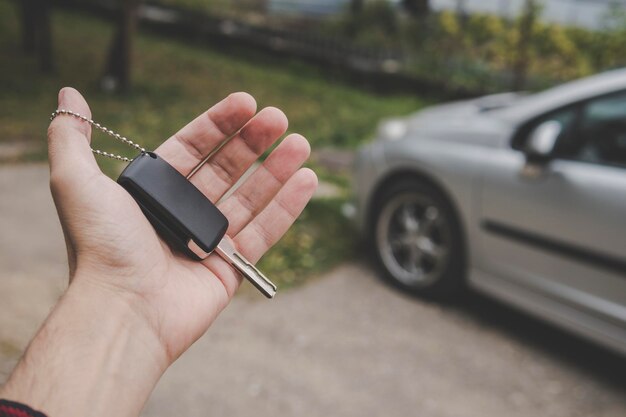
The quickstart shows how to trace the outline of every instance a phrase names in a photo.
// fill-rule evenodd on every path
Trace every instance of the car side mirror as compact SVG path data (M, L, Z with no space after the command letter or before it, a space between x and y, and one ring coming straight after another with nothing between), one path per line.
M549 161L553 154L559 137L563 129L561 123L555 120L550 120L542 123L537 126L531 131L525 147L525 152L528 163L537 164L544 164Z

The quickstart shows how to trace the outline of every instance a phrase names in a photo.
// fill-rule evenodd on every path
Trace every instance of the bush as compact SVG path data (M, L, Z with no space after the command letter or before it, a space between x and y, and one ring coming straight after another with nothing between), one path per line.
M348 16L339 23L345 25L343 35L350 36L349 26L356 28L351 39L361 43L368 43L374 46L389 45L402 46L407 57L408 66L407 71L425 78L440 80L466 87L484 88L487 80L488 89L497 90L510 88L511 69L516 61L519 47L521 17L511 21L494 15L476 14L462 18L450 10L432 14L426 19L398 18L398 12L389 5L383 6L378 2L374 2L361 17ZM539 21L533 24L528 44L529 63L527 67L528 88L538 88L587 75L626 64L623 48L626 43L626 11L614 11L607 20L604 30L596 31L573 27L566 27ZM374 9L383 18L378 23L374 17ZM395 21L388 13L396 14Z
M388 1L382 0L373 0L375 1L366 2L362 11L356 13L348 11L338 18L323 26L327 31L338 36L347 38L358 44L373 47L396 47L398 42L399 22L398 15L395 9Z

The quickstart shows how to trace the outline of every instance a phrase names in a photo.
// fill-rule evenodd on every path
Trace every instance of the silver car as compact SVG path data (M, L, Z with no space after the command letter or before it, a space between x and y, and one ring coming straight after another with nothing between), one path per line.
M408 291L432 297L446 297L466 285L626 354L626 68L571 82L537 94L527 95L511 93L495 95L428 108L411 116L382 122L375 141L358 151L354 170L354 203L352 212L359 228L370 242L387 279Z

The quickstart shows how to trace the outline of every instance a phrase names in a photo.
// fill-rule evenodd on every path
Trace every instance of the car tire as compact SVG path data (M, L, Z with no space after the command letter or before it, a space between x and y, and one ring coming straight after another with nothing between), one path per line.
M403 178L385 187L374 202L370 239L378 265L382 270L384 278L393 285L413 294L440 299L448 298L458 293L463 286L465 263L463 239L460 225L454 210L445 195L433 185L415 178Z

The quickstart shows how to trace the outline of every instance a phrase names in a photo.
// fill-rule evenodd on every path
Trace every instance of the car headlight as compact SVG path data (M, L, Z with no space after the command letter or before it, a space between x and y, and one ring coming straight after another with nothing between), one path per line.
M407 124L405 120L399 119L392 119L384 121L380 124L379 131L379 138L382 140L395 141L404 138L407 132Z

